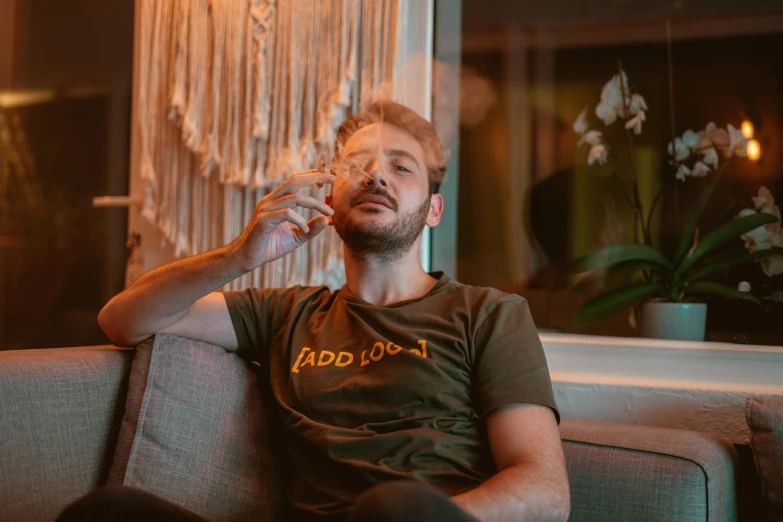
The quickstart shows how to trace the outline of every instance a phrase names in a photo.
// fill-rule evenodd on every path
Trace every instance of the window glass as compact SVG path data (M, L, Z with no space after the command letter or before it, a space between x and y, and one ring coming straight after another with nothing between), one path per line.
M130 0L117 2L12 0L0 8L2 32L0 50L0 349L12 349L99 344L108 342L95 321L101 306L124 286L127 209L93 208L92 197L127 194L134 3Z
M718 176L711 163L709 173L696 170L694 160L706 160L702 153L688 159L689 172L681 182L666 147L674 135L681 138L686 130L703 131L710 121L727 131L729 124L754 141L735 150L729 160L719 148L719 169L726 163L722 176L698 223L700 238L752 208L764 186L776 200L770 212L783 203L783 61L778 50L783 48L783 6L776 2L683 1L595 2L516 2L509 0L463 0L461 125L459 155L458 278L468 284L492 286L527 297L538 326L545 331L624 336L637 336L629 308L591 324L574 326L575 313L590 299L614 286L644 282L642 272L630 272L574 289L573 260L606 246L643 241L634 237L633 175L636 171L639 201L646 221L657 194L656 209L649 220L649 242L672 258L700 195ZM783 256L761 263L753 261L714 272L707 281L734 289L749 287L762 306L749 301L704 294L693 298L708 304L706 340L783 345L780 322L783 317ZM641 94L647 107L640 134L626 133L622 123L607 126L596 113L605 85L621 68L628 77L628 95ZM772 239L764 234L752 244L737 236L710 253L711 257L741 255L765 242L783 240L783 231ZM573 126L586 107L588 128L602 132L600 142L609 154L603 159L598 148L590 165L591 144ZM670 105L670 65L673 90L673 110Z

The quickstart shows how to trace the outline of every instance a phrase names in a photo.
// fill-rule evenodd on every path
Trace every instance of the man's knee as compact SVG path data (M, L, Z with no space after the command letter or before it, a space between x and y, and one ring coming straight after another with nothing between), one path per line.
M124 486L104 486L94 490L73 502L61 513L55 522L72 522L94 520L106 520L130 506L137 505L147 494L140 490Z
M438 506L447 505L450 501L448 496L432 487L415 481L400 480L381 483L369 489L357 498L352 508L348 521L376 520L380 522L400 522L426 519L430 512L438 512Z

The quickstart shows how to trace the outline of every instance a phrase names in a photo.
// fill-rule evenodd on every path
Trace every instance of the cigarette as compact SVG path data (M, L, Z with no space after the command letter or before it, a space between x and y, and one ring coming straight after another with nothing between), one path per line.
M317 170L321 173L324 173L326 170L326 162L325 155L321 154L319 158ZM318 182L317 185L319 189L323 187L324 183Z

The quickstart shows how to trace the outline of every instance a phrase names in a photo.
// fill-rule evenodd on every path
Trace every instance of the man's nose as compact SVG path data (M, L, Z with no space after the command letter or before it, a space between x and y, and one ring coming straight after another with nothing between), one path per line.
M364 182L366 186L370 187L376 184L382 187L386 188L388 184L383 171L382 165L380 161L375 161L372 165L368 174L367 172Z

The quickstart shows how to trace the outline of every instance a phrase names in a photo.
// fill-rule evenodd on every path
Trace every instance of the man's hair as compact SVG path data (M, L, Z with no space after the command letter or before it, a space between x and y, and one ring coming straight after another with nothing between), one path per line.
M445 177L446 161L442 143L431 123L406 106L390 100L378 100L368 107L347 119L341 124L337 132L335 146L335 159L339 159L345 144L351 136L361 128L374 123L387 123L400 128L414 137L422 147L429 179L431 193L437 193Z

